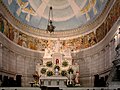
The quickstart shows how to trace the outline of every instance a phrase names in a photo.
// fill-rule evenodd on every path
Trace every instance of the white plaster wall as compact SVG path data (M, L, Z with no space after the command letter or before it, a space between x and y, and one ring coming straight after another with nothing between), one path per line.
M19 54L17 54L14 52L8 51L10 50L5 48L3 49L1 50L0 53L1 54L3 55L1 56L0 57L2 57L0 60L1 63L0 64L1 67L0 68L2 71L0 71L0 74L5 75L4 73L6 73L6 75L10 77L10 76L15 77L15 75L19 74L17 75L22 75L22 86L30 86L29 82L33 81L33 76L32 76L35 72L35 68L37 63L41 63L43 62L39 61L39 58L35 58L31 56L31 57L24 56ZM3 54L1 51L3 50ZM14 74L13 76L12 74L13 74ZM7 72L4 72L5 71Z
M41 63L42 65L42 58L40 58L44 55L42 53L30 50L31 49L26 49L22 47L20 47L17 45L16 45L9 40L3 35L0 32L0 40L2 44L2 46L0 46L0 74L4 75L3 76L5 75L9 77L14 77L14 79L17 74L20 75L22 75L22 86L30 86L29 82L33 81L33 76L32 76L35 72L35 68L37 63Z
M113 61L115 57L115 53L116 53L114 49L116 49L112 46L114 46L114 44L112 41L111 44L112 42L111 46L106 46L108 47L101 48L101 50L94 53L93 53L89 56L85 55L87 56L80 56L81 58L76 59L75 62L79 63L80 67L80 80L82 85L85 86L93 86L94 84L93 85L94 81L94 75L99 74L100 76L104 76L109 74L109 70L111 69L112 65L112 61ZM88 83L89 81L91 83ZM85 54L80 54L83 55ZM85 83L86 81L87 83Z
M95 74L99 74L101 78L101 76L103 76L108 75L111 68L113 64L112 63L112 62L115 58L116 53L115 48L119 42L120 40L118 37L116 39L115 36L118 31L118 28L120 24L120 20L117 21L119 22L116 22L110 31L104 39L95 45L90 48L84 49L85 50L80 50L77 54L76 56L73 52L72 56L73 56L75 60L74 61L79 63L80 67L80 79L83 86L93 86L94 80L94 76ZM92 75L92 79L87 79L91 81L88 81L93 83L89 83L89 85L83 82L85 82L85 77L88 78L86 77L91 77ZM118 34L117 36L119 36Z

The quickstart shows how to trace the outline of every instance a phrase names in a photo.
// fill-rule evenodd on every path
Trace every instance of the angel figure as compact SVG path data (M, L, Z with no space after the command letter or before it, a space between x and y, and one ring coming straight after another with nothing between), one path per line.
M22 9L26 8L28 6L29 2L22 2L22 0L16 0L16 1L19 6L18 10L16 12L18 16L19 16L22 11Z
M80 77L79 72L76 72L75 83L78 84L80 83L80 78L79 80Z
M8 0L8 4L10 5L11 4L13 0Z
M86 6L85 4L85 7L81 9L81 13L85 13L86 14L87 22L90 18L90 14L89 16L88 12L92 7L95 14L97 13L97 12L95 7L94 7L96 3L96 0L89 0L89 2Z
M27 13L26 19L29 23L30 19L30 15L36 16L37 15L33 8L31 6L30 8L26 8L22 9L22 12Z

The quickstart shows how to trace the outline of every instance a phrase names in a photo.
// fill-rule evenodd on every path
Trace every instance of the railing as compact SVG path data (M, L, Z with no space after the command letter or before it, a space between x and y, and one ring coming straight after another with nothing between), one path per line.
M0 87L0 90L43 90L38 87Z
M50 90L119 90L120 88L120 86L116 87L68 87L55 89L51 89L52 87L51 88L50 86ZM40 87L1 87L0 90L42 90ZM49 88L44 88L43 90L49 90Z

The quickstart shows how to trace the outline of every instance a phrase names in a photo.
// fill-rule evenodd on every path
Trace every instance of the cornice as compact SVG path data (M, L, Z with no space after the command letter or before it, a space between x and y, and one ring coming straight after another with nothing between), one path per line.
M30 34L33 36L38 36L38 37L50 39L51 38L64 38L68 39L66 38L78 37L83 34L93 31L94 31L94 29L100 26L107 16L112 6L112 4L113 6L116 0L107 0L110 2L107 2L105 7L101 14L96 17L93 21L89 22L84 25L83 25L80 27L75 29L62 31L57 31L53 33L49 34L51 33L48 33L44 30L37 29L28 25L22 23L14 17L3 3L1 0L0 5L1 11L0 11L2 14L9 22L10 23L19 30L23 32L23 33Z

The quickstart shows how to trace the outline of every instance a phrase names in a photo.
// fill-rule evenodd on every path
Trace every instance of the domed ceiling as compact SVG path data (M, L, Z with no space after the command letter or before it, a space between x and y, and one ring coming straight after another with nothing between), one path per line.
M94 19L103 9L104 8L107 1L108 0L2 0L12 14L19 20L24 23L34 27L46 30L47 25L48 21L48 19L49 7L52 6L53 8L53 25L56 26L55 30L68 30L72 29L77 28Z

